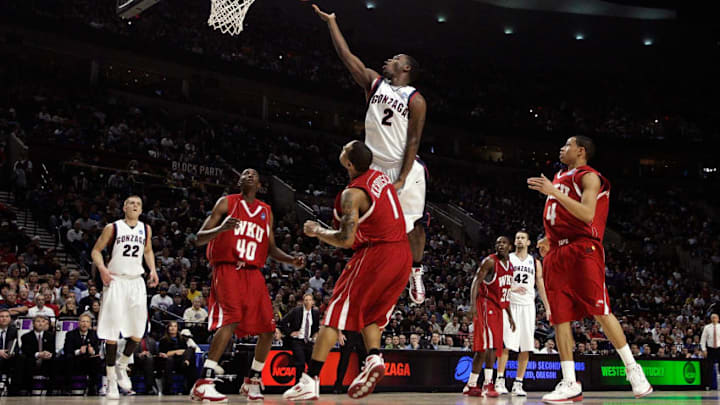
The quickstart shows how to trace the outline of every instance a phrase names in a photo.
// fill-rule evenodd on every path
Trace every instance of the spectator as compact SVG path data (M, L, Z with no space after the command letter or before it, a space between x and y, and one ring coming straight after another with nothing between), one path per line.
M13 291L9 291L6 295L6 299L0 302L0 309L8 309L10 314L13 319L19 316L25 316L28 312L28 306L21 304L17 302L17 294Z
M589 349L587 349L586 355L599 355L601 354L598 348L598 341L596 340L591 340L589 345Z
M314 275L313 277L309 279L309 283L310 287L314 289L316 291L320 291L323 287L323 286L326 281L326 280L322 278L320 270L316 270Z
M202 342L206 340L207 336L207 322L208 314L206 310L201 307L203 299L198 297L193 300L193 306L186 309L183 315L184 327L189 328L190 330L196 338L198 342Z
M17 330L13 324L12 326L10 312L6 309L0 309L0 375L10 376L15 374L17 370L16 361L17 359L16 354L19 350L17 341L18 337ZM17 381L13 378L12 385L9 389L10 394L15 394L17 391Z
M132 366L133 374L141 374L144 378L147 393L151 395L157 394L157 388L155 384L155 378L154 374L155 370L155 357L158 356L158 342L149 335L146 335L137 346L134 353L134 363Z
M430 348L433 350L440 350L441 341L440 336L438 333L433 333L431 337L430 344Z
M409 350L419 350L421 349L420 342L420 338L418 334L414 333L410 335L410 343L407 348Z
M314 307L314 299L312 294L306 293L303 297L303 306L292 309L279 323L279 328L286 336L290 336L290 351L292 349L296 371L296 383L298 382L305 368L305 364L309 365L313 348L313 343L317 335L320 324L320 314L318 309Z
M408 347L407 337L403 334L399 334L401 335L398 335L398 345L397 349L404 350L406 350Z
M188 348L187 343L185 338L180 336L178 330L178 323L175 321L168 321L165 334L159 343L159 356L162 360L163 377L163 394L167 395L170 394L171 381L171 376L175 371L184 374L184 389L183 393L187 395L189 392L189 388L195 378L194 351Z
M100 305L100 301L96 299L94 300L93 300L91 305L89 309L83 313L88 315L95 321L97 321L99 317Z
M154 310L167 311L173 303L173 298L167 295L168 289L166 284L163 281L158 288L158 293L153 296L151 300L150 307Z
M338 337L338 342L340 346L340 359L337 366L335 385L332 393L339 394L344 391L344 379L349 363L351 353L356 352L359 359L364 359L366 356L366 350L362 335L358 332L348 331L340 331ZM360 361L358 361L358 372L360 372Z
M68 243L73 244L77 242L82 240L83 233L84 233L81 228L80 223L76 222L73 226L73 228L67 231L66 238L68 242Z
M388 350L392 350L397 348L393 345L393 340L392 336L386 336L385 338L385 342L383 348L383 349Z
M93 300L98 300L101 298L99 294L95 285L92 285L88 287L86 296L80 300L79 304L79 308L81 312L87 311L91 307Z
M190 286L187 292L187 296L186 297L189 302L192 302L196 297L200 297L202 296L202 292L198 290L198 281L194 279L190 282Z
M65 340L63 352L67 360L69 360L69 370L72 376L83 375L87 375L89 380L88 391L88 395L97 395L98 377L103 373L99 348L100 342L95 331L91 329L92 321L88 315L80 315L78 322L78 327L65 335Z
M703 329L700 345L703 352L703 356L708 359L709 362L714 373L718 373L720 371L716 371L716 365L720 368L720 319L717 313L713 313L711 316L711 323L706 325ZM717 379L711 377L711 385L717 390Z
M50 308L45 306L45 296L42 294L37 294L35 298L35 306L31 307L28 311L28 316L34 318L38 315L43 315L47 317L54 322L54 317L55 319L56 313Z
M55 335L49 329L49 319L44 315L37 315L33 320L33 330L22 336L21 356L18 360L18 365L20 380L24 390L29 391L31 387L33 375L41 375L50 379L54 357L55 359Z
M460 329L460 325L458 321L458 317L456 316L455 315L452 319L452 323L448 323L445 327L443 331L444 335L454 335L458 334Z
M472 343L469 338L464 338L463 341L462 351L472 351Z
M59 317L64 318L77 318L82 313L79 309L74 299L69 299L71 300L67 300L60 310Z
M187 307L184 303L183 296L180 294L176 294L173 298L173 304L167 309L168 314L163 314L165 319L170 319L182 322L184 315L185 311ZM203 298L199 297L195 299L201 299Z

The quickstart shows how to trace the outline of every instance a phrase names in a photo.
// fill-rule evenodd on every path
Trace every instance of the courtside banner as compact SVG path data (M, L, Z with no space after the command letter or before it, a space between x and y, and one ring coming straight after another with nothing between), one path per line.
M457 351L433 351L387 350L382 352L386 368L385 377L377 387L375 391L461 391L469 376L472 368L472 353ZM680 390L687 389L698 389L707 385L708 378L704 362L695 359L689 360L640 360L641 364L650 382L655 388ZM576 356L576 375L586 391L599 390L631 390L625 376L625 369L619 358L612 356ZM548 391L553 389L562 376L558 355L545 355L531 354L524 381L525 389L531 391ZM292 352L284 350L272 350L266 361L262 376L263 382L271 393L282 392L294 384L296 372ZM340 353L334 350L329 355L320 375L320 384L324 392L330 390L335 382ZM357 355L352 353L342 385L348 386L360 371ZM506 380L509 388L515 378L517 370L516 353L512 353L506 368Z
M701 387L701 382L702 367L700 361L696 359L670 360L645 360L639 359L637 361L642 367L649 382L654 386L688 386ZM594 382L600 387L630 386L626 378L625 368L621 360L612 358L604 358L599 361L599 367L595 370Z

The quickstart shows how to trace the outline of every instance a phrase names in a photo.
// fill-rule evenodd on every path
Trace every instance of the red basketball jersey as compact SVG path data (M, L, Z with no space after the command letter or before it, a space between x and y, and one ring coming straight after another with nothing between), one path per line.
M248 203L243 199L242 194L234 194L226 196L228 207L228 215L237 218L239 222L234 229L223 232L210 242L207 249L207 257L211 264L227 263L236 264L241 267L262 268L265 264L268 255L271 209L269 205L257 199L252 203Z
M494 277L489 281L483 280L477 297L486 299L502 309L509 307L509 294L512 283L514 270L509 258L504 265L496 254L492 254L488 257L493 258L495 263L494 270Z
M353 180L346 188L355 188L362 189L371 199L371 205L367 212L360 217L353 246L353 250L368 243L395 242L407 240L404 217L395 188L389 178L381 172L374 170L369 170ZM335 222L339 223L342 211L341 204L341 193L336 196L334 211Z
M602 241L604 234L609 208L609 201L610 185L609 181L593 168L586 165L567 171L560 171L554 176L553 186L574 200L579 202L582 198L582 177L588 173L595 173L600 178L601 186L597 199L597 204L593 221L588 224L575 217L553 197L549 196L547 198L543 216L546 235L552 245L563 245L582 237L586 237Z

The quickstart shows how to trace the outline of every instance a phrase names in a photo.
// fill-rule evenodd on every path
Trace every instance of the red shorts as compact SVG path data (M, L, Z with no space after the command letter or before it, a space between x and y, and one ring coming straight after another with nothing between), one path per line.
M228 324L237 323L235 334L240 337L275 331L275 324L271 302L264 277L259 269L237 269L237 265L227 264L216 264L213 269L211 290L208 300L209 313L208 318L208 329L212 331Z
M412 258L408 241L376 244L357 250L343 271L336 284L328 307L323 318L323 325L343 330L358 331L375 322L382 328L388 323L395 305L398 299L408 282L412 264Z
M582 319L589 316L611 314L610 304L605 282L605 269L604 252L601 242L590 239L579 239L569 244L552 249L545 257L543 263L544 280L551 312L551 324L559 324Z
M483 298L479 298L477 305L477 313L473 320L474 331L473 340L473 352L482 352L491 349L502 350L503 346L503 319L502 310L496 305Z

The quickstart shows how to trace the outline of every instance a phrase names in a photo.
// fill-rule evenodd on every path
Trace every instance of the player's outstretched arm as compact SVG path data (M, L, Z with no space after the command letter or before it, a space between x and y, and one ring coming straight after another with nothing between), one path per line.
M204 221L203 225L198 233L195 243L196 246L202 246L208 243L212 240L219 234L230 229L234 229L239 220L228 215L221 224L222 217L228 214L228 205L226 197L221 197L216 203L210 216Z
M269 222L269 256L274 259L280 262L289 264L293 265L297 269L302 269L305 265L305 256L301 254L302 255L296 256L292 256L286 253L281 249L277 247L275 242L274 235L274 218L271 211Z
M342 34L336 21L336 17L334 13L329 14L322 11L317 6L313 4L313 8L315 12L323 21L327 23L335 50L345 66L350 72L357 83L365 90L367 95L370 92L373 81L380 75L371 69L366 68L363 62L349 50L349 47Z
M528 188L538 191L542 194L552 196L565 208L574 216L585 223L590 224L594 218L598 195L601 187L601 182L599 177L594 173L589 172L582 176L581 182L583 190L582 197L580 202L574 200L554 187L551 181L543 175L540 177L535 177L527 179Z
M426 117L426 102L423 96L417 93L411 99L409 106L409 120L407 132L407 142L400 174L394 184L397 190L402 188L411 169L418 152Z
M113 224L107 224L104 228L100 236L97 240L91 252L91 256L92 260L99 272L104 285L108 286L113 278L112 277L103 260L102 251L106 248L112 237L114 232L114 228Z
M546 292L543 276L542 264L539 260L535 259L536 269L536 284L539 294L544 306L546 314L546 319L550 322L551 312Z
M494 260L490 257L486 257L481 263L472 282L470 300L471 298L471 316L475 316L477 310L476 305L477 296L480 283L485 279L490 271L494 269L495 264Z
M315 237L324 242L334 246L347 249L352 247L359 221L359 214L360 204L368 199L367 195L361 190L354 188L349 188L344 190L341 196L341 205L342 213L338 230L328 229L324 228L318 223L314 221L307 221L304 225L304 230L305 234L311 237Z
M151 227L147 224L147 229L146 242L144 250L144 258L147 265L150 271L148 283L148 287L154 288L159 282L158 273L157 275L154 253L152 249L152 231Z

